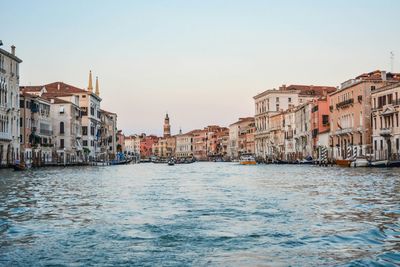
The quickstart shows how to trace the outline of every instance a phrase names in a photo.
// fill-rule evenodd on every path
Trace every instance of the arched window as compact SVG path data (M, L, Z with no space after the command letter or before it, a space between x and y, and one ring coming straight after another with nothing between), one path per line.
M64 122L60 122L60 134L64 134Z

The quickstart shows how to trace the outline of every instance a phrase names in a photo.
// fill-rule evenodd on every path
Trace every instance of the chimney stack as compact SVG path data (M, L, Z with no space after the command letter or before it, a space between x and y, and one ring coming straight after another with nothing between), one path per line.
M381 71L381 79L382 81L386 81L387 80L387 76L386 71Z
M15 56L15 50L16 48L13 44L11 47L11 54Z

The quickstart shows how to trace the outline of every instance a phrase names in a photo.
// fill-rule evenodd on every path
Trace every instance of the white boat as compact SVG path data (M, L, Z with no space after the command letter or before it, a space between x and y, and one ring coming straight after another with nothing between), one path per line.
M242 155L240 158L239 164L240 163L242 165L256 165L256 161L253 155Z
M370 162L364 157L357 157L355 160L350 163L350 167L366 167L370 166Z
M380 160L378 161L372 161L371 163L371 167L387 167L389 162L388 160Z

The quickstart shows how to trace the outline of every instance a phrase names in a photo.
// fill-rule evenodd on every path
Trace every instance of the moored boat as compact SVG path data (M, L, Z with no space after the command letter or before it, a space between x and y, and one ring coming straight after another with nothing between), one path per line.
M388 160L380 160L378 161L372 161L371 163L371 167L387 167L389 162Z
M350 166L351 167L366 167L370 166L370 161L366 159L368 158L362 157L358 157L353 161L351 161Z
M257 163L253 155L242 155L240 158L239 164L240 163L242 165L256 165Z
M336 161L336 165L345 167L349 167L352 161L348 159L337 159Z

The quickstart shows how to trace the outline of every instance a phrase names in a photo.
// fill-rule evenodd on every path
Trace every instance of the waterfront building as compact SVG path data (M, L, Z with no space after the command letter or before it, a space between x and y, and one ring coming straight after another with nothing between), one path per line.
M153 155L152 150L153 146L157 143L159 139L157 136L153 135L146 136L145 134L142 134L140 140L140 158L143 159L148 159Z
M183 133L176 135L176 153L175 153L177 158L189 158L193 156L193 136L192 132L187 132L189 133L181 134Z
M311 121L310 125L311 127L311 131L313 158L315 159L320 158L322 149L328 151L329 147L329 139L330 129L329 116L330 114L328 97L324 96L319 98L312 101L311 116Z
M100 158L107 160L114 159L116 155L117 151L117 114L112 112L106 111L101 109L100 112L101 121L100 138L100 145L101 149Z
M139 135L131 135L125 137L125 150L124 152L129 155L134 157L135 159L139 159L140 155L140 147L141 139Z
M46 97L50 102L50 115L52 123L53 136L52 140L55 148L55 152L54 156L56 161L59 163L66 163L64 164L81 162L86 160L82 144L82 123L81 110L79 107L79 100L77 96L71 95L69 96L64 96L60 98L49 96Z
M217 155L220 155L220 158L225 161L228 160L230 160L230 158L228 154L229 140L229 128L224 128L223 130L216 133L216 138L218 143L217 150ZM247 135L246 139L249 142L245 144L248 145L252 146L251 145L251 137ZM253 149L254 147L254 138L253 140Z
M117 141L117 153L121 153L125 151L125 136L122 131L123 130L118 130L117 133L117 139L116 137Z
M27 164L32 164L38 165L47 164L52 162L52 149L53 145L52 140L52 122L50 114L50 101L36 95L32 95L28 93L20 92L20 122L21 160Z
M236 122L230 125L229 126L229 155L231 159L235 159L239 158L240 154L245 153L254 153L254 130L255 128L254 117L247 117L245 118L241 118Z
M207 132L209 132L205 129L202 130L198 129L199 130L194 130L192 131L193 137L193 156L197 159L195 160L203 161L207 160Z
M371 92L372 92L384 86L392 84L400 80L400 74L390 73L377 70L372 72L362 74L341 84L340 88L329 95L331 120L330 123L330 144L333 150L333 158L340 159L352 158L356 156L364 156L372 153L371 140Z
M284 149L285 142L284 141L285 132L284 129L284 113L282 112L280 113L274 114L269 117L269 124L267 136L268 143L266 148L267 152L267 160L283 160L285 152Z
M100 104L101 102L98 79L96 76L96 86L95 91L93 91L92 78L92 74L90 70L89 77L88 88L86 90L61 82L55 82L40 86L25 86L21 87L25 92L41 96L45 98L54 97L61 99L65 97L76 96L78 99L78 105L82 112L82 144L85 152L91 160L95 159L101 152L100 140L101 120Z
M400 106L400 83L396 83L382 87L371 92L372 102L372 133L373 155L373 160L399 160L400 150L400 124L399 120Z
M298 106L295 110L295 131L294 136L295 144L296 158L301 160L307 157L312 157L313 151L312 143L311 126L311 111L313 106L312 102L308 102Z
M11 46L11 53L0 48L0 167L10 165L20 158L20 130L19 121L20 117L19 98L19 65L23 61L17 57L15 51L15 46Z
M283 120L284 142L284 156L283 160L285 160L291 162L295 161L297 158L295 146L295 142L294 135L296 131L295 114L295 108L291 108L283 112Z
M255 104L255 125L256 129L255 134L255 152L256 156L262 159L266 159L271 150L268 147L271 143L269 131L270 123L270 116L271 116L295 107L315 98L335 90L335 87L321 86L291 85L287 86L283 85L278 89L267 90L253 97Z
M221 127L217 125L212 125L205 128L207 130L206 151L207 159L216 160L221 160L227 157L226 149L221 141L225 140L227 139L223 137L227 137L229 140L229 128L225 127Z

